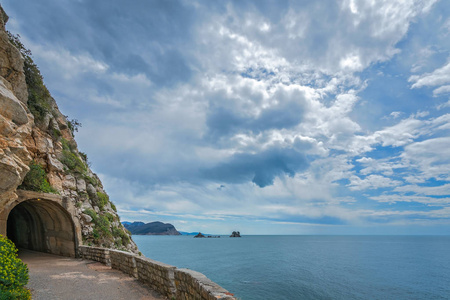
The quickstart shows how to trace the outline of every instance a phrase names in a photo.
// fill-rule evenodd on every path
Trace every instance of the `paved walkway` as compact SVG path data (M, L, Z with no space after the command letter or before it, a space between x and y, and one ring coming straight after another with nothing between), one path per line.
M110 268L98 262L64 257L38 252L27 250L20 250L19 257L28 265L30 278L29 282L27 286L31 291L33 300L57 300L61 299L68 300L86 300L90 299L95 300L102 300L106 299L110 300L156 300L165 299L135 279L119 271Z

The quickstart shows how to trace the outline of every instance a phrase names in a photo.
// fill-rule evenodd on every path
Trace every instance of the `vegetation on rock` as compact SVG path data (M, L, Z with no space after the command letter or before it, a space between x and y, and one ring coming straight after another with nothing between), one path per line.
M56 193L56 189L52 188L47 180L46 172L42 167L33 160L30 165L30 170L26 175L21 185L18 187L19 189L35 191L49 193Z
M114 215L110 213L103 213L97 214L94 210L90 209L85 209L83 213L91 217L94 225L92 236L93 237L92 242L100 245L107 246L105 243L110 239L114 239L114 244L117 248L121 249L125 246L129 244L131 240L128 233L122 224L116 225L112 223L118 221ZM85 240L89 242L89 238Z
M72 171L80 174L84 174L87 170L86 166L83 162L76 154L72 152L67 150L62 150L61 162L68 167L68 169Z
M31 299L31 294L29 290L24 287L28 282L28 268L17 256L17 249L13 243L7 238L0 235L0 300L19 299Z
M96 203L100 209L103 209L105 205L109 202L109 196L106 194L101 192L97 192L97 199Z
M84 175L84 180L85 178L86 182L92 184L93 186L97 186L98 184L97 180L94 178L87 175L85 177Z
M14 35L9 32L7 32L11 43L19 50L24 58L24 68L25 78L28 89L28 101L27 103L28 107L35 118L35 122L42 122L44 119L46 114L52 112L51 96L46 86L44 85L43 78L37 66L31 57L32 55L31 51L24 46L20 39L20 35Z

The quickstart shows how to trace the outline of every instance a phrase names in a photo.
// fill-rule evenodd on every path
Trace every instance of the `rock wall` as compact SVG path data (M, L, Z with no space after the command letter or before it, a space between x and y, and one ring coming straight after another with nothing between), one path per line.
M99 246L137 252L137 248L130 235L121 224L114 205L110 202L99 178L90 170L86 154L79 151L74 136L78 122L68 120L60 111L56 103L45 86L39 70L32 60L30 51L26 49L17 37L4 30L8 18L0 5L0 213L17 199L17 189L56 193L72 203L76 209L71 215L75 222L81 224L82 240L79 244ZM38 175L41 170L45 171L45 177L40 186L26 185L28 172L31 177L30 166ZM0 228L3 233L5 228Z
M17 198L15 191L29 170L28 166L32 159L30 153L25 145L28 140L32 138L32 130L34 122L34 118L26 106L28 96L23 68L24 60L20 53L20 51L9 42L9 38L5 30L5 22L9 19L0 5L0 210L11 202Z
M28 95L26 83L23 68L23 58L19 50L9 43L9 38L5 30L5 25L9 18L0 5L0 72L0 76L7 80L10 84L10 88L19 101L25 104L27 103Z
M169 299L194 300L215 300L219 299L236 300L235 296L217 284L213 282L204 275L198 272L187 269L177 269L176 267L152 260L145 257L130 253L104 248L81 246L78 248L82 258L101 262L126 273L138 279L153 289Z

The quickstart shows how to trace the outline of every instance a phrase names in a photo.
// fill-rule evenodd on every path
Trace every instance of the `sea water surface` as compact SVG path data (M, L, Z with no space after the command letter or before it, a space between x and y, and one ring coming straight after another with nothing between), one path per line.
M450 236L244 236L240 238L231 238L227 237L198 239L191 236L132 236L141 252L149 258L182 268L188 268L201 272L242 300L263 299L450 299Z

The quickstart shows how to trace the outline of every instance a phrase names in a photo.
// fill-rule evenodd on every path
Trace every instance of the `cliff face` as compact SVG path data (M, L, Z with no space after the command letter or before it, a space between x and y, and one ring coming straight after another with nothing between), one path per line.
M32 158L25 144L29 140L32 138L32 131L34 119L26 105L28 96L23 68L24 60L19 50L12 45L9 41L9 37L5 31L5 23L8 18L1 8L0 21L0 209L17 197L14 192L21 183L25 175L29 170L28 166Z
M31 53L23 46L18 38L5 32L5 24L8 18L0 5L0 211L17 198L16 191L20 189L54 193L73 203L76 208L75 216L81 225L83 244L88 245L109 247L136 252L137 248L129 234L121 224L114 205L110 202L99 178L90 170L86 155L78 150L73 134L79 124L75 121L70 121L60 112L56 103L43 83L39 70L31 59Z

